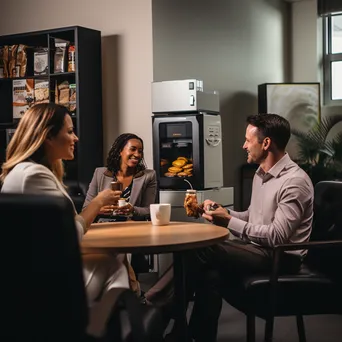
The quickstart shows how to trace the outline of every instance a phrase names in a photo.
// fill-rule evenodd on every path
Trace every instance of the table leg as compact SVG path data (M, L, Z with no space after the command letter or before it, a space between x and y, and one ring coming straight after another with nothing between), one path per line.
M174 268L174 280L175 302L176 310L175 325L175 329L178 336L178 341L188 342L188 338L187 319L186 315L187 309L186 287L185 268L184 263L183 256L181 252L173 252Z

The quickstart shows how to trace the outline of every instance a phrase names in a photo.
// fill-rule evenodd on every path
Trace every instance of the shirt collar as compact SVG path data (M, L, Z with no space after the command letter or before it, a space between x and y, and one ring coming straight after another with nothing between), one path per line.
M259 167L256 172L264 181L266 181L273 177L276 178L278 177L280 173L286 166L291 160L287 152L285 154L269 171L265 173L263 169L259 166Z

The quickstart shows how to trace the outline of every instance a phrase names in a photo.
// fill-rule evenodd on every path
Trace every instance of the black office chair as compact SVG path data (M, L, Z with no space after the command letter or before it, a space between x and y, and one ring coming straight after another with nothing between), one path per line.
M300 342L306 342L303 315L330 314L342 314L342 269L338 263L342 258L342 182L325 181L317 184L315 188L314 211L314 224L311 238L309 243L280 245L273 248L273 267L271 275L247 277L237 284L235 288L224 295L225 300L247 316L247 342L255 342L255 317L266 319L265 336L265 341L272 341L274 318L278 316L296 316L298 333ZM278 269L280 257L284 251L297 250L308 249L308 254L299 274L280 274Z
M86 197L87 191L87 185L86 185L81 182L80 182L73 180L65 180L64 184L65 184L67 188L66 189L74 204L77 212L80 213L82 210L83 205Z
M3 341L33 341L37 342L64 341L114 341L143 341L142 336L148 336L149 341L160 341L162 337L160 313L154 308L142 307L132 292L126 289L112 289L88 311L80 253L75 227L72 204L66 198L28 195L0 194L1 244L1 273L2 313L1 336Z

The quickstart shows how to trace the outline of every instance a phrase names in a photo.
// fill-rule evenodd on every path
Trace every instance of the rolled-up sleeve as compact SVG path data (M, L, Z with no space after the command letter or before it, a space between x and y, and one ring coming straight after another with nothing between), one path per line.
M287 243L293 234L298 228L302 224L303 220L312 220L313 191L312 187L301 178L297 177L288 179L284 184L279 193L278 203L273 220L270 224L253 224L232 216L228 226L233 234L239 236L243 239L257 243L261 245L272 246L278 244Z

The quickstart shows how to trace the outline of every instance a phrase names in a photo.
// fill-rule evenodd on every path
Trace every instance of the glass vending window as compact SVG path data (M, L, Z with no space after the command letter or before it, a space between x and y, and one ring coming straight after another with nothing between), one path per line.
M160 175L166 177L178 177L187 178L193 176L193 166L192 162L193 150L192 123L190 122L181 122L179 123L161 123L160 128Z

